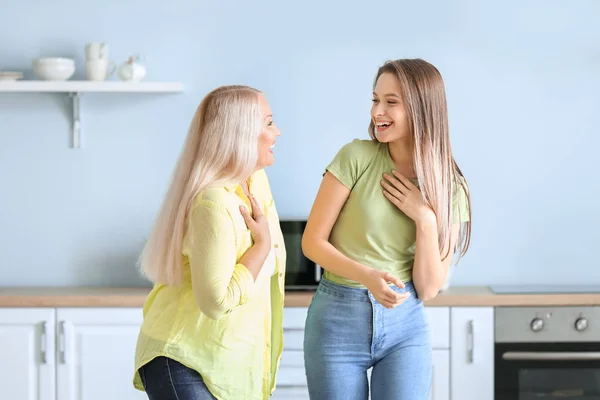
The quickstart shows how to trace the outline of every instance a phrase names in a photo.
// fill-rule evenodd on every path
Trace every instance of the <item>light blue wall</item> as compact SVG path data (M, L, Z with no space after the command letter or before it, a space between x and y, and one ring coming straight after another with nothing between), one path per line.
M597 0L423 1L303 1L298 3L268 0L258 2L228 1L56 1L0 1L0 70L30 70L31 59L42 56L71 56L77 58L77 79L83 76L83 49L86 42L100 40L110 43L112 59L121 64L131 54L144 54L149 80L184 82L186 91L180 95L87 94L82 97L83 149L69 149L69 104L58 94L0 94L0 286L144 285L133 267L165 188L195 107L207 91L221 84L249 84L266 92L282 134L275 148L276 165L268 170L281 218L307 217L324 167L342 144L356 137L366 138L372 79L377 67L388 58L423 57L440 68L447 84L453 149L471 185L474 205L474 234L471 250L454 275L454 284L525 283L600 283L599 242L600 169L598 165L600 90L600 4Z

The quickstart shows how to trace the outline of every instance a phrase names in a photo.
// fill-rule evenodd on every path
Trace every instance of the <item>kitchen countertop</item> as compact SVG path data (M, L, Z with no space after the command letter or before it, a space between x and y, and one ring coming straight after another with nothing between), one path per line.
M150 288L77 288L73 287L59 288L45 288L0 288L0 307L142 307ZM521 294L495 294L488 286L455 286L444 292L440 293L437 297L425 303L426 306L554 306L600 306L600 293ZM287 292L285 302L286 307L305 307L309 305L314 292Z

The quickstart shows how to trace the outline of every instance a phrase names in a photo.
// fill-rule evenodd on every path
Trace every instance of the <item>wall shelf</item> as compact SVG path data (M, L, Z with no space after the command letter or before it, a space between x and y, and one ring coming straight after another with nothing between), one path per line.
M83 93L175 93L183 91L183 84L178 82L131 82L109 81L95 82L97 81L35 81L0 81L0 93L63 93L69 96L72 100L72 144L73 148L81 148L81 142L80 98Z

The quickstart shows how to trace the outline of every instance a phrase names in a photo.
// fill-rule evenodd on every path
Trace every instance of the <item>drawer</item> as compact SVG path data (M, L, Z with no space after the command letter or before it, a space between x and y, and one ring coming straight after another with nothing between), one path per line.
M291 350L298 350L303 351L304 329L284 328L283 332L284 338L284 351Z
M449 307L425 307L426 315L428 319L430 327L432 346L435 349L450 349L450 311Z
M285 307L283 313L283 325L284 329L299 329L304 330L308 308L306 307Z
M280 367L277 376L277 387L287 387L289 388L301 386L306 386L306 378L304 366L304 356L302 351L284 351L281 358Z
M306 386L298 387L293 387L277 386L271 398L273 400L309 400L308 390Z

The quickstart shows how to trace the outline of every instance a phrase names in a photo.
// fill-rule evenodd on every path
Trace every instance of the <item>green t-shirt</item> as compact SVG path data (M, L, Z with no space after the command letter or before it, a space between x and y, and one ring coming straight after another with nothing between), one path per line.
M404 282L411 281L415 253L416 235L416 224L384 196L380 182L384 172L390 173L395 168L388 149L388 145L370 140L355 139L342 147L326 169L351 191L334 225L329 239L330 243L344 255L366 266L389 272ZM453 219L455 223L468 221L468 207L464 191L460 190L453 198ZM340 284L353 287L363 287L360 283L341 277L326 270L324 275L327 279Z

